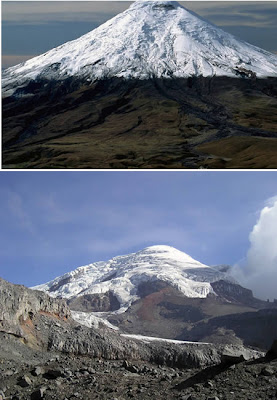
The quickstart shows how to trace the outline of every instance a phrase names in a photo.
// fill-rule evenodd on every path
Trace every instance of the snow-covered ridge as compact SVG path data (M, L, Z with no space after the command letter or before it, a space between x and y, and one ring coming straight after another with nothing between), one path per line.
M151 246L132 254L116 257L106 262L98 262L77 268L76 270L70 272L47 283L33 287L33 289L42 290L47 292L54 297L72 298L86 294L103 293L110 291L116 296L120 304L120 310L116 312L124 312L134 301L138 299L138 285L143 282L160 280L165 282L182 292L185 296L199 298L204 298L210 293L214 293L211 283L222 279L233 282L233 280L227 273L219 271L216 268L205 265L195 260L187 254L169 246L158 245L160 246Z
M104 78L115 77L146 79L153 77L186 77L195 75L212 76L237 76L238 71L249 71L260 77L277 76L277 56L238 39L181 6L178 2L170 1L137 1L126 10L92 31L75 40L68 42L41 55L16 66L8 68L4 73L2 80L4 92L11 94L15 87L26 84L29 80L38 78L55 79L63 79L69 76L74 76L91 81Z

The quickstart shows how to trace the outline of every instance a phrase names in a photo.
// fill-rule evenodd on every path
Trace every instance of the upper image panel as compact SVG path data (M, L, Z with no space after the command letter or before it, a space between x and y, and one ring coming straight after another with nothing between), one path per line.
M277 168L277 2L217 2L138 1L133 2L101 1L82 2L62 1L2 2L2 30L3 34L2 59L2 105L3 109L2 134L2 168L41 169L55 168L110 169L122 168L141 169L180 169L217 168L256 169Z

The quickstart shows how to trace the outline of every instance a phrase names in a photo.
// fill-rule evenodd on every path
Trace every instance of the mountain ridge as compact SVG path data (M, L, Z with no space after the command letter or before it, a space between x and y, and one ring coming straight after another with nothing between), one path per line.
M118 256L106 261L102 261L80 267L44 284L36 286L32 289L41 290L53 297L65 299L72 312L72 317L79 323L88 327L107 326L113 330L127 334L157 337L174 340L196 341L237 345L247 344L259 348L267 348L275 333L274 323L268 324L270 318L275 320L277 313L277 304L254 298L252 291L241 286L231 275L232 267L224 265L210 267L171 246L155 245L130 254ZM236 321L242 321L243 329L239 329ZM266 338L259 333L267 331Z
M138 289L140 284L148 281L153 282L161 280L174 287L187 297L204 298L209 294L215 294L213 289L211 283L221 280L225 280L232 283L237 283L228 273L220 271L213 267L208 266L197 261L188 255L170 246L158 245L148 247L135 253L114 257L106 262L102 261L80 267L59 277L45 284L35 286L34 289L46 291L53 297L61 297L69 299L90 294L105 293L111 291L120 303L120 308L118 312L124 312L134 301L138 299Z

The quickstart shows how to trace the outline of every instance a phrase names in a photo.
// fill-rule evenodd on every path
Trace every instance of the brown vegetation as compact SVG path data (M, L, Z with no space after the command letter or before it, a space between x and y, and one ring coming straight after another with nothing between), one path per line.
M187 168L277 168L276 156L277 142L277 79L265 80L223 78L194 78L175 80L124 81L119 79L99 82L89 86L79 82L42 82L25 89L25 96L21 97L3 99L3 168ZM224 150L220 150L224 144Z

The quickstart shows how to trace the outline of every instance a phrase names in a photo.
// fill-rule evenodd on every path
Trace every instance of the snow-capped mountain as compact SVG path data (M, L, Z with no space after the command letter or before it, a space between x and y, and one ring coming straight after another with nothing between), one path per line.
M277 56L238 39L181 6L177 1L145 1L139 0L132 4L128 9L92 31L77 39L64 44L41 55L16 66L8 68L3 75L3 88L9 95L13 92L12 88L25 85L28 81L40 78L60 80L72 76L79 77L88 81L112 77L147 79L154 77L187 77L196 75L211 76L237 76L241 73L246 74L254 74L259 77L277 76Z
M117 312L124 312L138 297L138 286L143 282L163 281L175 288L186 296L192 298L204 298L210 293L215 293L212 287L211 283L221 280L228 282L235 283L231 276L214 268L203 264L195 260L188 255L170 246L159 245L148 247L143 250L127 255L115 257L106 262L98 262L77 268L76 270L70 272L47 283L33 287L33 289L41 290L47 292L54 297L61 297L69 299L90 294L102 294L110 292L115 296L120 304L120 308Z

